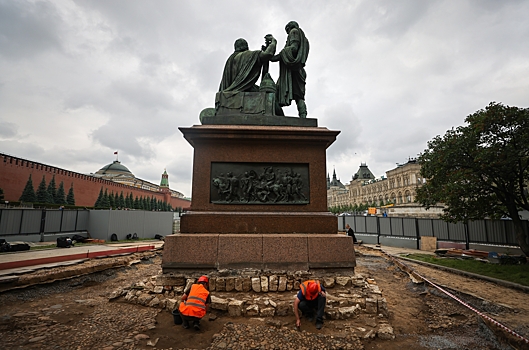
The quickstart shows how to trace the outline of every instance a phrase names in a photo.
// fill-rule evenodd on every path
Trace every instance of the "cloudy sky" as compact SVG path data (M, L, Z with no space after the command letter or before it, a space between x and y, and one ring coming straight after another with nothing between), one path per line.
M285 24L291 20L297 20L309 40L311 48L306 68L307 74L306 99L310 118L318 118L319 126L342 131L337 140L328 150L328 172L335 170L342 182L347 183L363 161L377 177L424 151L429 140L454 126L463 125L465 117L494 101L520 107L529 106L529 1L465 0L429 1L425 0L347 1L210 1L68 0L46 1L0 0L0 152L83 173L94 172L115 159L114 152L119 150L119 160L138 177L158 184L165 167L172 187L191 197L192 149L177 128L199 124L198 115L203 108L212 107L226 58L233 52L233 42L241 36L248 40L251 49L259 49L266 33L274 34L281 49L286 39ZM294 105L285 109L286 115L298 115ZM276 63L270 68L274 80L279 75Z

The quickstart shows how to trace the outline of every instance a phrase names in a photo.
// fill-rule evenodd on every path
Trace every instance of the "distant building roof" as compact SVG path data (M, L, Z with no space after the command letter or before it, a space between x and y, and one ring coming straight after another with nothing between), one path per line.
M103 167L98 171L95 174L108 175L114 174L112 175L124 174L128 174L133 175L130 170L119 162L119 161L115 160L114 162Z
M375 179L375 177L372 172L368 169L368 167L366 163L361 163L359 169L355 175L354 173L352 180L371 180Z
M345 188L345 184L344 186L339 179L337 179L336 173L334 169L333 172L333 177L331 181L328 174L327 179L327 189L331 188L329 187L334 187Z

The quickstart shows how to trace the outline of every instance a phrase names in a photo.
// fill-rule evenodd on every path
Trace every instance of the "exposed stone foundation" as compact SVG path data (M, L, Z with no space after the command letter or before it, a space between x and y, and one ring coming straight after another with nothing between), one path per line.
M293 315L293 301L301 282L308 279L318 279L327 290L327 304L325 314L326 319L348 319L363 315L370 315L376 318L385 318L388 314L386 302L374 279L367 279L360 274L342 275L334 275L327 273L316 274L302 271L294 272L277 271L264 274L254 270L238 271L239 275L235 276L229 275L234 271L220 271L218 276L210 276L210 290L212 294L212 300L211 309L217 312L222 312L234 317L268 317ZM123 296L127 302L148 306L167 309L171 311L177 308L181 296L186 286L195 283L198 276L192 276L164 274L157 276L153 276L128 288L121 289L112 293L110 300Z

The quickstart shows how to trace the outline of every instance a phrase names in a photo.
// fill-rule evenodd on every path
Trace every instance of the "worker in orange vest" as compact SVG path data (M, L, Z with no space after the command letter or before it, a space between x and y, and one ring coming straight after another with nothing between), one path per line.
M318 330L322 328L324 311L326 303L326 297L325 288L320 285L319 281L312 280L308 280L300 284L300 289L294 301L294 307L293 307L296 318L296 325L299 329L301 325L301 321L299 313L300 309L304 316L308 318L309 322L312 322L314 315L314 311L316 311L316 327Z
M192 322L195 329L200 331L200 319L204 317L211 302L211 299L209 291L209 280L207 276L201 276L195 284L185 290L180 302L179 311L183 321L182 325L185 329L189 328L189 323Z

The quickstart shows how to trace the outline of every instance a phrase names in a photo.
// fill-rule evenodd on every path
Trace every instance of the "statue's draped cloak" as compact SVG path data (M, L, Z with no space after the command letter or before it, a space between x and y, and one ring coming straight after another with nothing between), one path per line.
M251 51L247 50L242 52L235 52L227 59L219 89L219 92L236 92L255 91L255 83L259 78L261 71L262 64L259 58L260 51Z
M303 31L299 28L292 28L287 38L286 44L283 50L279 53L281 58L280 63L280 69L279 78L277 84L277 96L280 106L286 106L290 105L292 100L300 99L304 99L305 95L305 91L306 73L304 69L305 64L308 57L309 49L309 43ZM298 49L295 55L293 53L295 42L298 42Z

